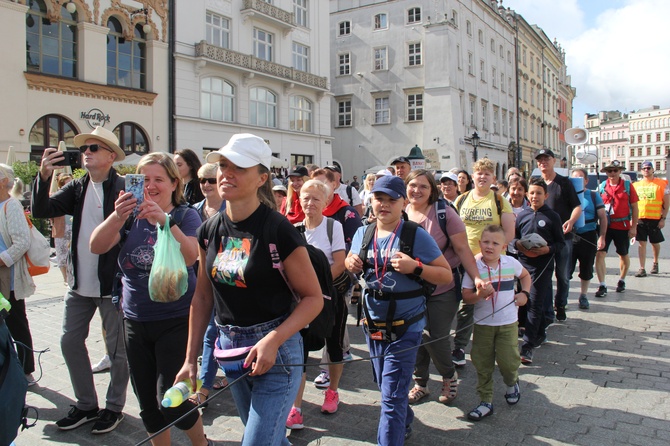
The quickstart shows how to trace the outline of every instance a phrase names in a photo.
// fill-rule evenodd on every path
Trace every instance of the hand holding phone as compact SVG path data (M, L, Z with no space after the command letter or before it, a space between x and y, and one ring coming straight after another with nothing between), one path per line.
M144 184L145 174L125 174L125 191L131 193L137 202L132 214L135 218L139 212L139 206L143 203L144 199Z

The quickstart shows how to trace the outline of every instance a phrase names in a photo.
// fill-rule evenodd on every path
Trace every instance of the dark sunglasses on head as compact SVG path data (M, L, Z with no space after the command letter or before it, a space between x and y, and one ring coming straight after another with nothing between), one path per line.
M103 149L111 152L113 151L101 145L97 144L91 144L89 145L84 145L79 147L80 152L83 153L89 148L92 153L96 152L100 149Z
M205 185L203 184L208 183L212 185L216 184L216 178L201 178L199 181L201 185Z

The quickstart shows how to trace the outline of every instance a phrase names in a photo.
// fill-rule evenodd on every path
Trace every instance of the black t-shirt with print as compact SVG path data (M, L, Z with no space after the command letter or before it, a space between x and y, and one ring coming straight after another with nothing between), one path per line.
M278 269L273 267L269 244L275 244L280 260L284 261L296 248L306 245L299 233L284 216L262 204L247 219L237 222L231 221L226 212L222 212L202 225L198 232L198 241L201 247L206 250L206 264L209 278L213 285L217 322L222 325L249 326L272 320L289 313L293 297ZM209 234L214 234L214 240L208 241Z
M556 174L556 176L552 182L548 186L548 196L545 203L554 211L559 214L562 223L564 223L570 219L573 209L581 205L579 198L573 185L569 178Z

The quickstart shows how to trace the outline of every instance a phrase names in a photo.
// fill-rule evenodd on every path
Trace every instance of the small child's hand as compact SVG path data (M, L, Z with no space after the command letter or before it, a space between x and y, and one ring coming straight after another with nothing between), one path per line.
M523 293L517 293L515 296L515 305L518 307L526 305L527 301L528 300L526 295Z
M406 254L401 252L397 252L391 259L390 263L394 270L402 274L412 274L417 266L417 261Z
M363 263L359 256L356 254L352 254L345 259L345 266L347 270L355 274L356 274L362 271Z

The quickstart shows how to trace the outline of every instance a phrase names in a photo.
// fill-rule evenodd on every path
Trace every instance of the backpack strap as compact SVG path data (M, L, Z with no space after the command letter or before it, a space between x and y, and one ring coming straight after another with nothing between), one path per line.
M503 208L502 199L503 199L501 195L495 192L494 192L497 211L502 225L502 218L501 220L502 214L502 206Z
M354 205L352 191L353 187L351 185L347 185L346 190L349 200L349 205L352 206Z
M449 206L446 200L441 198L436 201L434 206L435 206L436 215L438 220L439 225L442 231L446 237L447 242L444 250L446 251L450 243L450 239L449 235L447 231L447 219L446 215L447 213L446 209L448 205Z
M597 216L597 211L595 210L596 204L596 193L594 190L590 190L590 193L592 204L594 208L594 218L586 220L585 219L585 224L589 224L598 221Z
M363 270L367 269L366 268L367 258L367 253L369 246L373 239L376 228L376 224L369 224L366 228L361 245L359 252L359 257L363 263Z
M327 235L331 246L332 248L333 239L333 235L334 221L331 217L326 217L327 223Z
M470 194L472 190L468 190L468 191L458 196L455 201L454 204L459 215L463 204L465 200Z

